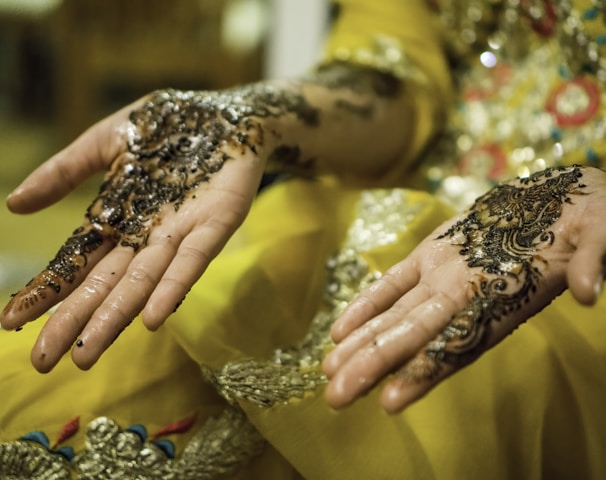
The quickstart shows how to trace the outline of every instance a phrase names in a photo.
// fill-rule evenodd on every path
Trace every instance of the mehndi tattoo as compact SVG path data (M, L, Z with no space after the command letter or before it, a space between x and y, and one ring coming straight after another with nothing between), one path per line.
M29 282L25 289L15 295L4 311L29 309L47 296L48 291L59 293L65 284L73 284L79 271L86 265L90 254L107 241L137 250L145 246L151 229L161 221L161 210L170 205L177 211L200 185L211 180L227 161L249 150L255 155L264 144L264 135L272 135L279 140L279 132L263 130L262 119L270 117L277 119L293 115L304 127L314 128L320 125L321 111L309 103L300 85L279 87L264 82L218 92L202 92L166 90L154 92L143 105L131 112L127 129L127 151L114 161L96 198L87 210L84 226L76 230L43 272ZM304 81L310 84L319 85L331 90L339 90L378 97L396 95L399 82L384 74L367 69L347 68L342 65L324 68ZM271 161L280 163L285 171L299 173L313 168L316 159L304 158L299 145L279 145L269 156ZM372 112L372 105L362 110Z
M268 85L258 84L246 87L219 92L184 92L169 90L154 92L146 103L130 113L126 153L117 158L100 189L98 196L87 210L85 224L73 233L44 271L30 282L25 289L15 295L7 307L18 311L29 308L45 297L49 288L58 294L65 283L73 283L77 274L87 263L87 256L109 238L113 243L139 250L146 245L149 232L160 220L160 210L170 204L177 210L202 183L207 182L233 156L248 149L254 153L263 145L263 131L260 125L260 118L294 115L305 125L312 127L319 123L318 111L309 105L301 94L295 91L279 90Z
M571 196L582 194L584 186L580 181L582 174L581 168L576 167L548 169L513 183L501 184L477 200L471 208L468 215L445 232L438 239L464 237L459 253L465 257L468 267L482 270L472 281L472 297L467 307L453 316L446 328L415 357L397 373L400 377L413 382L432 378L440 372L443 363L458 366L482 349L487 338L492 324L508 314L518 310L530 301L542 278L541 267L547 263L540 255L541 251L550 247L554 243L555 235L551 228L560 217L564 203L571 203Z

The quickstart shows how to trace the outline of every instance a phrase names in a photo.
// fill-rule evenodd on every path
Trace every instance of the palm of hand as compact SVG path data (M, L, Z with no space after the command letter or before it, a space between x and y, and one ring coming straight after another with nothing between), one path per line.
M259 123L242 114L248 105L227 104L217 95L161 91L132 111L125 122L124 111L94 127L66 154L48 163L66 162L64 168L84 169L79 157L92 141L112 140L116 135L124 139L113 151L96 162L112 165L97 197L87 210L83 225L74 231L45 270L14 296L1 315L4 328L16 328L40 315L56 302L68 297L46 324L32 353L32 362L41 371L48 371L79 337L72 357L81 368L89 368L127 324L145 307L144 320L149 328L157 328L174 309L244 218L256 192L264 165L256 151L262 144ZM45 181L44 174L34 174L30 183Z
M382 404L387 411L398 411L424 394L449 375L474 360L509 334L521 323L540 310L566 288L566 278L577 299L586 303L593 302L596 282L601 282L601 258L606 250L604 232L597 230L591 220L596 220L606 204L604 173L599 170L575 168L548 170L528 178L500 185L479 199L467 214L441 227L427 239L405 260L394 267L350 305L333 327L333 337L338 344L324 362L325 371L331 380L327 390L328 401L337 408L348 404L393 371L397 373L383 391Z

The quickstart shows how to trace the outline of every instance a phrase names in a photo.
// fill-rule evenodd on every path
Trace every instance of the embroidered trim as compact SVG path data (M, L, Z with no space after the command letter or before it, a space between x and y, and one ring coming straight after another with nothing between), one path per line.
M337 61L351 63L362 66L372 68L384 73L389 73L400 79L413 79L420 83L426 83L426 77L408 57L399 40L390 36L380 34L372 36L371 46L368 48L360 48L352 49L340 47L323 58L320 63L323 65Z
M136 478L142 480L201 480L219 478L233 473L263 450L265 441L239 410L229 407L218 417L209 419L188 444L180 458L174 459L174 450L171 441L147 437L146 429L141 425L134 425L124 430L114 421L105 417L97 418L89 424L85 441L86 448L76 455L70 454L68 449L50 450L43 434L29 435L15 442L0 443L0 478L15 480L65 480L69 479L104 480L120 478ZM179 422L171 431L182 428Z
M253 359L245 359L227 364L219 371L204 370L205 376L229 402L234 403L238 400L246 400L262 407L270 407L278 403L285 403L294 398L303 398L314 393L318 387L326 383L326 379L320 370L320 364L326 351L333 345L330 335L330 328L347 304L366 286L380 277L380 273L370 267L362 254L375 248L398 242L398 234L405 232L410 224L425 206L424 202L410 202L405 189L366 191L360 197L356 215L343 246L326 264L327 278L325 286L324 306L312 320L308 333L301 343L292 347L275 350L272 361L260 361Z

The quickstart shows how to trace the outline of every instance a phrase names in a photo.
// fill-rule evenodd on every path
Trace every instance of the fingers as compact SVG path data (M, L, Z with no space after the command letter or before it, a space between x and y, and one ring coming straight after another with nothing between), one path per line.
M419 281L419 270L412 259L407 259L388 270L381 278L374 282L367 288L353 301L346 308L330 329L332 338L337 344L368 320L387 310L397 299L401 297Z
M583 179L588 187L582 191L586 194L575 197L572 205L568 206L563 215L566 236L569 243L574 249L566 271L568 286L576 300L580 303L586 305L593 305L598 299L601 293L606 264L606 225L602 220L606 197L605 193L606 183L606 172L593 168L585 168L583 172Z
M420 348L415 355L400 366L392 378L384 387L381 396L381 403L385 411L391 414L399 412L422 397L449 376L478 359L485 352L501 341L515 329L523 319L527 317L528 311L518 311L511 316L498 319L494 317L488 325L479 320L491 315L480 302L472 302L462 310L457 310L437 336Z
M327 401L333 408L342 408L370 389L386 375L415 355L420 349L434 338L445 326L457 310L457 304L446 295L439 293L412 310L398 322L394 324L388 315L384 316L385 322L384 329L377 327L373 338L351 355L330 380L326 390Z
M406 318L410 312L417 306L422 304L430 298L431 293L425 284L420 284L401 299L394 304L384 308L382 313L362 324L339 343L331 352L326 355L322 365L325 374L330 378L354 355L357 350L374 341L376 336Z
M125 132L118 131L127 120L127 112L133 107L130 106L122 110L98 123L86 131L71 144L41 165L24 180L9 196L7 200L7 206L14 213L30 213L50 205L62 198L92 174L103 171L121 154L125 151Z
M198 218L197 224L185 231L183 222L164 224L162 230L167 238L182 239L173 243L177 248L170 254L172 261L146 304L142 317L144 324L151 330L156 330L179 305L195 282L199 279L210 263L219 253L246 217L256 192L260 174L254 166L255 162L244 162L238 169L228 165L213 177L213 184L181 207L178 218Z
M39 372L45 373L51 370L65 353L70 349L95 311L122 277L134 254L131 248L118 247L111 251L90 273L69 299L63 303L51 317L46 322L31 353L31 362Z
M585 305L593 305L598 299L601 293L604 279L604 273L606 257L606 232L598 226L594 224L593 228L589 228L585 230L580 238L577 248L570 261L567 271L567 279L570 291L578 302Z
M91 315L87 309L82 312L86 316L79 321L86 323L78 338L78 342L72 352L73 361L82 369L89 369L138 314L143 310L143 322L151 329L157 329L175 309L212 260L218 253L238 224L228 214L212 215L185 237L178 233L167 234L172 231L170 222L150 237L149 245L137 253L119 281L108 285L108 293L93 306L97 307ZM180 213L186 217L189 213L185 210ZM90 319L86 321L87 314Z
M72 360L82 369L90 368L119 335L144 308L143 318L148 328L157 329L170 314L220 250L241 219L230 218L229 214L217 215L216 212L185 236L181 230L184 224L178 219L191 217L191 213L185 206L172 221L168 220L153 232L146 247L137 252L129 247L117 247L100 262L76 291L68 298L48 321L40 336L32 354L32 360L39 371L49 371L76 341L72 351ZM216 192L217 197L224 197L226 192Z
M225 216L212 218L186 237L178 246L178 250L171 255L172 261L152 294L143 311L142 319L146 327L151 330L155 330L159 328L169 315L175 311L193 285L204 272L213 258L217 255L233 232L234 224L226 220Z
M395 414L400 412L408 406L421 398L431 390L438 384L451 375L458 369L462 368L463 364L458 364L456 368L452 365L446 364L441 364L440 369L430 377L422 378L411 381L406 370L412 368L424 369L428 359L423 357L424 353L422 352L412 359L409 364L402 369L395 373L394 377L385 385L381 394L381 404L384 410L390 414ZM467 362L471 362L471 358L467 358Z
M161 248L161 244L153 244L137 253L126 247L118 247L128 251L122 260L127 266L120 276L120 265L108 264L105 268L104 274L107 278L108 270L115 271L117 279L105 285L102 291L92 298L88 309L82 310L79 321L85 324L72 351L72 359L78 367L85 370L91 368L103 353L142 310L149 297L171 261L175 247L171 245L167 248ZM128 264L129 256L132 260ZM91 308L95 308L91 315Z
M28 322L36 320L40 316L75 290L78 285L109 250L113 247L113 243L106 238L102 243L78 254L70 255L65 248L72 240L81 241L82 238L86 238L86 234L71 236L45 271L43 271L31 280L26 287L13 296L0 315L0 323L2 328L10 330L18 328ZM65 257L61 256L64 251Z

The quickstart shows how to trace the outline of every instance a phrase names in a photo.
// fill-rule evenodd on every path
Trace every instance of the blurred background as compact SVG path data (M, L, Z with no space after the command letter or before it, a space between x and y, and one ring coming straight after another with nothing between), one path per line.
M4 299L45 266L72 230L77 227L100 182L100 177L92 179L67 198L41 213L19 216L8 213L3 199L30 171L72 140L91 124L152 90L169 87L181 89L219 89L268 77L297 75L310 67L318 56L329 17L329 8L326 0L0 0L0 198L0 301Z

